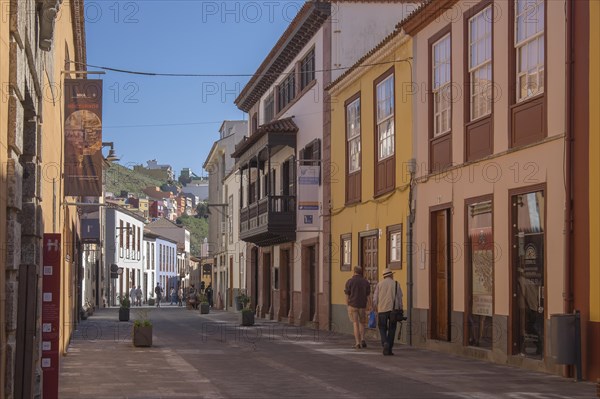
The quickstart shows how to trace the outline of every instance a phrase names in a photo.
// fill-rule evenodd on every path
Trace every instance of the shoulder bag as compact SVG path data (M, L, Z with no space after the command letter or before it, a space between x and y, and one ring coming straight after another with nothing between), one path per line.
M395 282L395 287L393 303L393 309L390 314L390 318L391 322L401 322L406 319L404 316L403 309L396 309L396 301L398 286L398 282Z

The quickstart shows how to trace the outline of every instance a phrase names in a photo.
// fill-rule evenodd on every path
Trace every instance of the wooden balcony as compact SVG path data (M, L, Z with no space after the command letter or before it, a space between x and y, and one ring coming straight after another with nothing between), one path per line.
M268 196L259 200L240 210L240 238L244 241L253 243L259 246L267 246L279 244L286 242L294 241L296 237L296 201L295 196Z

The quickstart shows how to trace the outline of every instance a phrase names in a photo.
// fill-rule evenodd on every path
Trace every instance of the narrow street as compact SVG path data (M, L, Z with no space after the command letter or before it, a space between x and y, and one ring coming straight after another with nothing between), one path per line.
M359 351L352 349L353 339L347 335L323 332L262 320L252 327L240 327L236 314L214 310L208 315L165 304L162 308L141 308L153 322L153 348L134 348L131 342L130 332L132 321L139 317L140 308L131 308L131 322L118 322L118 309L102 309L78 326L66 356L61 359L60 398L273 398L286 397L311 398L592 398L595 394L595 385L588 383L577 383L560 377L402 346L394 348L395 356L383 357L375 339L369 339L367 348Z

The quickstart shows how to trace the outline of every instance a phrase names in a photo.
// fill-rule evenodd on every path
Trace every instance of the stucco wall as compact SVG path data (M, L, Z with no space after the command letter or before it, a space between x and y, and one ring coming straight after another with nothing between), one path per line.
M393 65L393 60L407 59L411 55L412 45L410 40L402 45L398 37L392 53L377 61L380 65L361 69L363 73L347 86L338 91L332 91L332 123L331 160L335 173L332 177L332 246L333 250L332 263L332 279L331 302L337 308L345 304L344 285L352 275L352 271L340 271L340 235L352 233L352 265L358 265L360 248L359 233L378 229L378 261L379 279L387 265L386 227L398 224L403 224L402 270L396 270L394 278L401 283L406 301L407 251L406 242L408 207L408 192L407 185L410 179L407 173L407 163L412 156L412 104L409 97L402 96L402 89L411 82L410 64L403 62L395 63L394 75L395 91L395 165L396 191L374 199L376 142L374 107L374 81ZM346 180L346 127L345 102L360 91L361 110L361 204L345 206ZM348 325L346 314L338 309L332 315L334 323L341 328Z
M553 45L548 46L547 63L548 139L556 138L530 148L472 164L452 172L452 177L436 176L427 177L429 144L428 137L428 112L426 92L428 77L427 55L429 38L449 24L449 19L440 18L429 25L418 34L415 43L415 56L417 64L415 74L419 92L415 97L415 121L417 176L422 179L417 188L417 218L415 239L419 252L416 257L415 294L415 307L429 308L429 227L429 207L452 202L452 237L456 244L453 272L452 300L453 310L462 311L465 303L464 288L464 199L486 194L494 194L494 239L497 250L494 272L495 294L494 310L496 314L508 315L510 298L509 293L510 264L509 253L509 203L508 190L541 183L547 183L546 202L547 207L546 254L547 291L556 293L548 296L548 314L562 312L563 272L564 262L563 227L564 203L563 158L564 144L561 139L564 132L564 73L565 31L563 2L547 2L547 23L546 40ZM494 44L493 63L495 84L501 91L494 99L494 154L501 154L509 149L508 134L509 90L507 57L508 51L508 4L502 2L494 4L498 19L494 25ZM463 103L465 96L459 94L452 108L452 153L454 164L461 164L464 157L464 120ZM463 87L463 20L452 21L452 79L456 87ZM466 10L473 4L461 1L456 7Z
M332 2L331 16L332 28L332 81L343 73L346 69L335 69L342 67L349 67L379 43L382 39L393 31L395 25L417 8L414 2L398 4L398 2L372 4L368 3Z

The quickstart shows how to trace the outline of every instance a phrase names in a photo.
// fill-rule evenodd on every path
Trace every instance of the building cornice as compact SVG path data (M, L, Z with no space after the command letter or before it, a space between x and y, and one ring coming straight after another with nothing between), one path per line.
M84 0L70 0L71 11L74 40L75 52L76 70L86 70L87 58L85 28Z
M234 102L241 111L248 112L253 107L275 82L317 32L331 14L331 4L327 1L316 1L312 0L306 2L300 9L298 13L261 64Z

